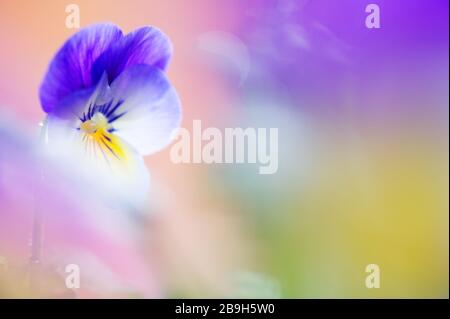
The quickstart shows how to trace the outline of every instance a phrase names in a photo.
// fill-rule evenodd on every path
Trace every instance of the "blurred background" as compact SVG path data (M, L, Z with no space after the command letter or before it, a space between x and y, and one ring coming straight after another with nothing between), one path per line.
M311 298L449 298L448 117L449 87L448 1L331 0L169 1L90 1L84 0L0 1L0 297L22 296L79 297L236 297ZM70 2L79 6L81 27L100 22L114 22L126 33L142 25L155 25L170 37L175 49L167 74L179 94L183 109L183 127L192 130L192 121L200 118L203 127L277 127L279 132L278 173L259 176L256 164L172 164L169 154L170 147L145 159L151 175L151 188L144 218L128 221L94 201L85 201L87 195L60 172L52 172L45 182L40 181L33 140L45 115L39 104L38 89L52 56L69 36L78 30L65 27L66 7ZM32 218L38 204L46 214L42 266L33 277L27 265ZM81 289L67 292L64 288L64 264L76 262L81 265ZM367 4L374 2L380 6L381 29L368 29L365 24ZM366 289L366 265L377 264L380 268L381 288ZM38 290L29 291L29 277L39 278ZM29 187L38 180L38 194Z

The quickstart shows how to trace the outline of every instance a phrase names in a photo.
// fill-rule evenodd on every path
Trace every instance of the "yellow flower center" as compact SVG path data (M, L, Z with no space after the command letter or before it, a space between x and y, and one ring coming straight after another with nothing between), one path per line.
M123 146L119 139L109 132L111 126L109 123L107 118L101 113L97 112L90 119L85 121L80 124L80 129L85 135L83 140L87 145L86 149L91 153L91 152L98 155L97 152L102 154L106 160L110 161L111 158L121 161L126 161L126 154Z
M93 115L91 119L89 120L84 121L80 126L81 131L82 131L87 134L92 134L96 133L97 130L101 129L105 131L107 131L109 127L109 124L107 118L101 113L98 112Z

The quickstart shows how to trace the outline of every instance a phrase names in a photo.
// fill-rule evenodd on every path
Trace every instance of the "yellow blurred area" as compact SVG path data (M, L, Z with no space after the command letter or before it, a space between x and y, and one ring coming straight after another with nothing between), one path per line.
M314 181L312 186L304 189L280 210L289 212L270 239L272 252L281 257L274 264L276 276L282 278L287 296L347 298L374 297L448 298L448 161L445 147L436 143L425 142L417 136L403 136L397 132L394 136L379 132L375 135L343 134L331 134L315 156L314 169L310 172ZM369 289L365 287L366 266L370 264L376 264L380 267L381 285L380 289Z

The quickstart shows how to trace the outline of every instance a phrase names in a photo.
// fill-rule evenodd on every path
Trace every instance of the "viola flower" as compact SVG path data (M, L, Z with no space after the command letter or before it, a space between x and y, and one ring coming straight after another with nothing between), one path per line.
M148 179L142 156L153 153L165 147L172 139L180 124L181 116L180 102L176 92L166 77L165 70L172 53L172 46L167 36L154 27L142 27L126 35L116 26L111 24L99 24L82 29L70 38L56 54L51 62L40 88L40 98L43 110L47 113L44 135L47 148L53 154L64 154L69 164L90 168L89 173L103 173L103 184L107 188L112 181L117 182L122 189L128 188L131 192L144 188Z

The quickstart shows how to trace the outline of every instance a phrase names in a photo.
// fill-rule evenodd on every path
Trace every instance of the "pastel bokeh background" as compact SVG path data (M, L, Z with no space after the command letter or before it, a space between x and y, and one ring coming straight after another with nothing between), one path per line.
M183 127L191 130L193 119L201 119L203 127L277 127L279 131L279 169L275 175L258 175L256 165L172 164L168 148L145 159L153 180L148 215L137 230L110 224L106 230L102 227L110 218L87 217L80 222L77 210L77 187L43 193L58 225L67 213L66 230L74 226L73 234L55 231L44 241L44 262L52 260L53 250L61 249L54 242L70 244L102 261L102 269L89 262L85 264L93 279L106 272L114 274L97 282L89 281L89 289L78 294L82 297L136 296L123 293L124 281L149 297L274 297L307 298L448 297L448 215L448 114L449 92L448 1L334 0L294 1L147 1L78 1L71 1L80 7L81 26L99 22L113 22L127 32L143 25L156 25L171 38L175 50L167 73L183 103ZM51 58L64 41L77 30L65 27L67 1L0 1L0 116L5 130L1 130L0 179L0 255L7 255L8 262L25 268L33 205L17 205L14 200L33 203L27 192L25 176L39 175L27 162L24 169L8 155L26 158L30 144L20 142L23 135L36 135L44 114L39 105L38 88ZM367 289L365 285L365 266L374 263L381 268L381 289ZM377 2L381 11L381 29L367 29L365 6ZM22 289L0 277L0 296L21 295ZM86 215L110 216L100 207L79 208ZM6 190L12 192L6 172L17 172L13 198ZM10 137L5 132L17 133L20 137ZM23 280L23 272L18 271L17 280ZM128 240L118 240L120 233ZM116 279L121 285L111 286Z

